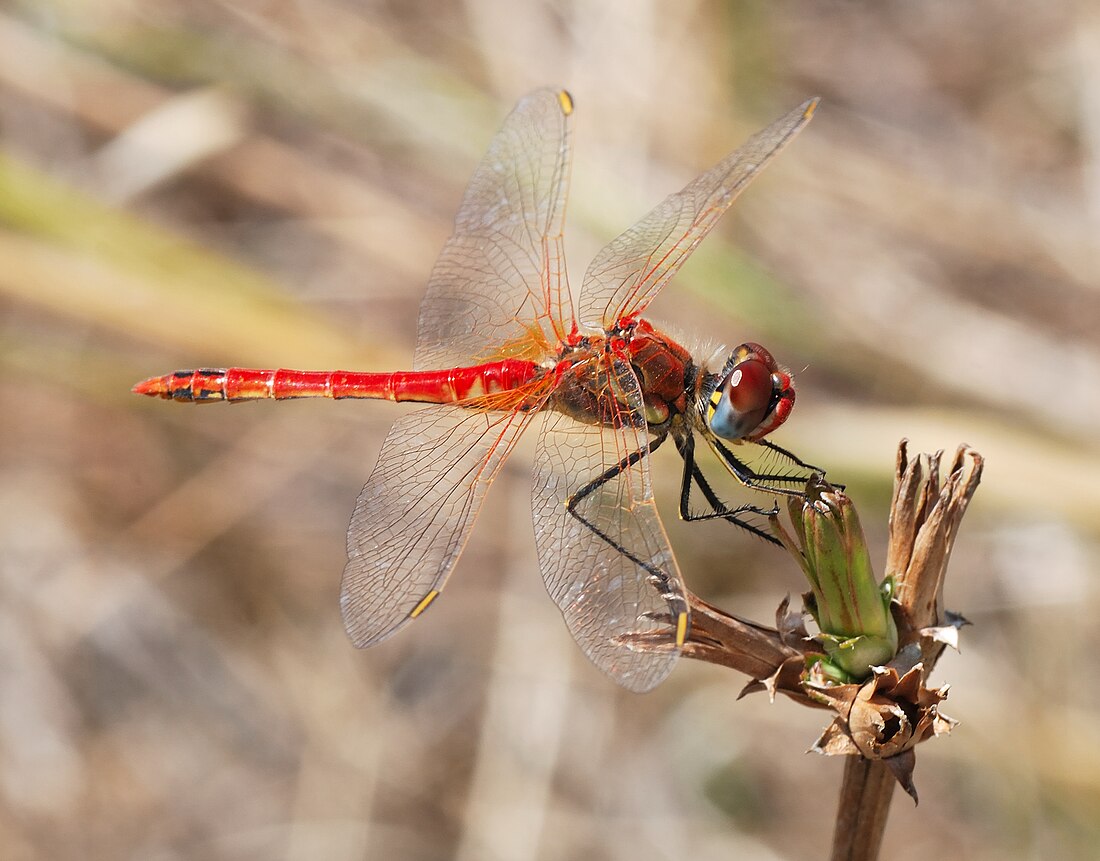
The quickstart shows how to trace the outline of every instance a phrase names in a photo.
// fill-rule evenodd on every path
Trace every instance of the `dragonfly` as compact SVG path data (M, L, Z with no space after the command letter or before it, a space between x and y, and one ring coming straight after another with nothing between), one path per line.
M683 580L653 498L649 456L670 437L683 460L679 513L684 520L723 519L773 541L753 520L776 509L724 503L696 461L696 437L702 438L723 466L743 485L770 494L796 495L816 468L765 438L788 418L796 399L792 375L759 344L747 343L701 360L641 315L741 192L812 117L818 99L808 100L771 124L605 246L589 265L575 304L565 270L562 228L570 174L572 98L565 90L540 89L521 99L494 136L462 199L453 230L432 272L419 313L413 370L382 373L241 368L180 370L136 384L135 393L193 403L305 398L360 398L429 404L395 421L354 509L347 535L348 560L341 584L342 617L351 640L358 648L377 644L419 617L440 596L464 548L488 488L534 417L542 417L535 450L532 514L539 564L546 586L578 645L594 664L624 688L647 692L670 674L691 628ZM638 636L660 647L637 649ZM693 509L692 490L707 506Z

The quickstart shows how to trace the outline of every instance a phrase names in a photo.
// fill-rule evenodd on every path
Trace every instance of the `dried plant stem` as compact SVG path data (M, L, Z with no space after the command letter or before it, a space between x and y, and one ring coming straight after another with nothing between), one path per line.
M845 758L844 774L840 795L831 857L832 861L872 861L878 857L896 781L891 771L883 762L851 756Z

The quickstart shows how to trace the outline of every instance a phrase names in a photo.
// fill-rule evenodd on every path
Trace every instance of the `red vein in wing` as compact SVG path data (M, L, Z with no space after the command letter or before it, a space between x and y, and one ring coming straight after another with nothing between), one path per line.
M508 432L518 417L522 424L526 424L537 409L527 411L513 410L502 415L500 419L492 422L486 432L497 427L496 439L486 447L485 455L478 461L477 466L466 471L459 481L455 482L451 492L447 493L448 499L455 488L470 489L483 479L487 484L493 481L519 437L519 433L513 435L510 440L506 439ZM464 523L469 515L469 509L473 502L474 497L472 493L466 493L463 514L457 523ZM467 454L475 448L484 437L484 433L470 437L469 444L461 454ZM491 474L485 476L485 471L501 443L507 446L496 459ZM444 507L438 506L429 523L433 525ZM542 395L542 403L549 395L550 389Z
M686 250L683 246L686 239L703 223L705 216L714 211L713 206L698 215L689 227L683 234L665 253L656 263L652 263L648 271L636 281L628 296L622 303L616 315L616 320L642 312L643 308L637 307L638 295L650 284L651 280L656 280L655 276L674 253L680 251L680 259L666 268L664 276L666 279L677 271L683 258L687 256L699 240L688 243ZM646 259L651 261L653 255L649 254ZM650 296L646 304L654 298Z
M444 540L453 542L455 534L462 532L460 525L467 523L475 496L469 491L481 481L491 483L518 439L519 432L507 439L508 433L517 418L524 424L544 404L553 387L540 380L525 387L524 397L515 402L536 403L528 410L513 409L490 421L486 429L480 432L463 429L467 421L476 421L475 416L486 416L485 410L496 410L492 402L502 405L505 398L515 392L501 393L477 399L468 404L479 411L450 428L438 442L450 465L457 463L479 446L487 433L496 428L496 438L487 445L483 456L454 480L443 498L448 501L453 500L457 491L462 493L463 500L461 512L457 517L447 516L448 505L436 505L423 529L406 533L402 541L402 548L397 557L401 565L414 552L426 533L430 531L436 536L443 534L450 527L451 534ZM456 434L462 434L464 444L456 448L446 443ZM409 517L419 500L413 499L404 514ZM503 443L507 446L494 460L494 455ZM492 472L486 475L489 462L495 460ZM403 536L399 533L391 537L400 540ZM439 588L439 578L432 588ZM446 475L449 466L440 472ZM436 543L434 537L428 544Z

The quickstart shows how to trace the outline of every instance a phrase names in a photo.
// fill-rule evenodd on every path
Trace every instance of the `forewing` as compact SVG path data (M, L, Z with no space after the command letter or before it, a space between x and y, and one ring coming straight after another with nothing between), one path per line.
M419 614L444 586L463 548L488 488L533 412L489 412L463 409L453 405L434 405L401 417L389 432L376 465L358 499L348 531L348 561L342 581L341 603L346 629L355 645L362 648L386 638Z
M448 240L433 271L420 311L415 362L416 369L443 368L486 361L500 354L500 347L511 344L514 354L536 359L522 350L554 345L573 318L562 247L562 230L571 156L569 125L572 102L567 92L543 89L524 97L505 121L471 179L457 216L454 235Z
M584 424L557 412L548 414L537 445L533 499L533 515L540 565L548 591L561 610L571 634L589 659L622 686L641 693L654 687L670 673L680 652L676 642L676 622L687 610L682 581L652 496L647 455L611 478L578 502L572 514L567 502L598 477L628 461L633 452L648 451L648 432L643 422L633 427L619 399L637 406L641 403L637 380L627 364L617 364L610 372L613 384L602 398L601 411L610 419L608 427ZM667 650L633 651L622 639L635 634L657 634L667 639Z
M610 329L621 318L641 313L684 262L734 200L763 168L808 122L817 104L817 98L804 103L751 138L742 146L680 191L668 197L645 217L606 246L591 263L585 276L579 301L579 319L582 324Z

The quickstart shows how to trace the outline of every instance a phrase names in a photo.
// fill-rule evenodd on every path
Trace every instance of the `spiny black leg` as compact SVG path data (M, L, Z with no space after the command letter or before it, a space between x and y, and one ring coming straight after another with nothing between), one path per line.
M735 509L731 509L717 496L695 461L694 452L695 441L693 435L687 434L682 438L675 438L677 448L685 463L682 481L679 513L681 518L688 522L724 517L742 512L749 512L767 516L778 511L775 507L767 510L748 504L739 506ZM713 511L703 515L691 513L690 496L692 479L700 489Z
M760 440L756 443L787 458L797 465L812 472L825 476L826 470L803 461L790 451L767 440ZM844 490L845 485L832 485L840 490Z
M675 442L684 462L679 511L680 516L686 523L721 518L771 543L779 544L778 540L758 527L737 515L749 513L768 517L778 512L778 506L766 510L749 504L730 509L716 494L695 462L694 453L694 437L690 432L681 437L676 437ZM712 510L702 515L691 512L690 496L693 481L698 486Z
M787 496L796 497L804 496L803 488L807 480L805 476L794 476L778 473L757 472L740 459L727 447L717 439L710 439L709 441L717 454L725 463L738 480L747 487ZM797 485L799 489L793 489L777 485ZM773 448L769 443L766 448Z
M674 626L687 619L688 609L686 598L680 589L662 569L638 557L584 517L577 509L579 503L608 482L624 473L661 445L668 435L662 435L654 439L647 447L633 452L583 486L568 498L566 506L569 513L606 543L649 574L649 578L663 599L669 604L672 622ZM686 634L686 629L677 632L679 638Z
M612 479L618 476L639 462L643 457L656 450L666 439L668 435L663 435L654 439L647 448L635 451L583 486L572 495L566 503L570 513L574 513L576 504Z
M768 440L758 440L756 444L773 451L787 458L797 465L804 468L824 475L825 471L814 465L805 462L788 450Z

